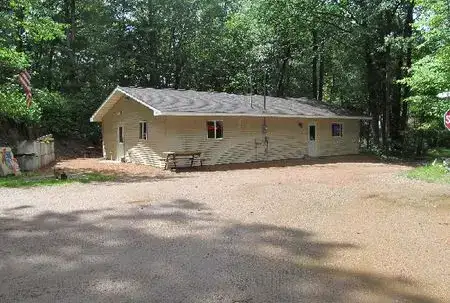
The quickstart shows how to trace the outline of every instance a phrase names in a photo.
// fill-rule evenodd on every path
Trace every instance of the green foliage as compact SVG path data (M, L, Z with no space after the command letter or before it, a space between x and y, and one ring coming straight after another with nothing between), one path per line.
M30 126L37 125L46 132L57 134L62 136L69 135L71 130L70 126L71 120L68 119L70 114L67 109L67 103L66 99L56 92L51 92L46 89L41 90L36 88L33 92L33 99L32 106L28 108L22 88L17 84L11 84L9 85L4 85L0 87L0 117L8 118L10 120Z
M0 117L9 118L7 119L12 120L18 123L23 123L27 124L32 125L39 122L41 118L41 109L37 103L35 103L28 109L23 91L19 85L15 84L6 85L0 86Z
M450 108L450 100L446 99L440 99L436 96L443 91L450 91L450 8L444 1L422 0L418 2L418 8L421 13L416 23L417 35L422 39L422 43L417 47L417 52L421 57L416 60L413 65L411 71L411 76L404 79L404 83L407 83L412 89L413 94L409 99L411 115L414 119L415 127L420 130L433 130L436 132L447 132L442 122L444 113Z
M3 76L13 76L12 72L16 72L21 69L28 67L30 63L29 52L32 51L33 46L43 42L48 42L63 36L64 30L64 25L56 23L49 15L50 11L45 6L43 2L38 0L5 0L6 3L0 5L0 71Z
M71 119L71 111L68 100L59 93L50 91L46 89L41 90L36 90L35 95L35 102L41 111L41 118L38 124L44 131L46 133L54 134L60 137L69 137L73 132L74 123L75 119Z
M82 183L103 182L107 182L114 181L116 177L109 175L105 175L98 173L88 173L84 174L71 176L66 180L57 179L53 177L34 175L11 176L5 177L0 177L0 187L17 188L22 188L44 186L55 186L68 184L73 183Z
M264 93L264 75L267 71L267 87L270 95L317 98L374 117L374 125L385 121L385 127L373 127L371 139L376 143L380 131L384 140L383 152L389 150L386 146L393 142L398 146L405 142L418 142L421 136L443 137L441 112L447 105L445 100L436 99L436 95L443 90L450 90L450 46L448 8L443 1L418 0L414 11L413 1L405 0L320 1L314 0L95 0L7 0L0 3L0 114L4 117L61 137L98 139L100 134L98 125L89 124L89 118L116 85L224 91L236 93ZM31 69L34 100L31 110L26 108L25 99L15 77L24 68ZM415 25L413 35L410 25L413 21ZM409 108L403 103L407 97Z
M65 25L56 23L49 17L35 17L33 18L31 17L21 23L24 29L26 37L31 41L36 43L41 42L48 42L63 37L64 30L66 27Z
M428 182L437 183L450 183L450 174L448 170L444 166L440 165L428 165L426 166L418 167L414 169L407 172L407 176L408 178L420 180Z
M29 65L28 59L26 55L24 53L16 51L15 49L6 48L0 46L0 68L3 70L7 69L5 68L10 68L14 69L19 70L23 69Z
M65 25L55 22L52 18L51 11L45 2L36 0L12 0L2 4L0 16L0 119L6 119L15 123L38 127L44 130L54 131L59 134L67 134L67 129L62 120L64 119L63 97L56 92L51 92L46 89L39 89L39 85L33 87L33 102L31 107L27 108L25 97L23 90L18 84L17 76L20 71L31 67L41 62L35 60L35 54L45 45L63 37ZM39 74L33 73L32 78Z
M412 68L412 76L406 82L412 87L415 94L422 95L429 95L436 96L438 93L448 89L450 81L450 59L448 62L441 57L431 54L420 59L415 62ZM450 46L449 51L450 53Z

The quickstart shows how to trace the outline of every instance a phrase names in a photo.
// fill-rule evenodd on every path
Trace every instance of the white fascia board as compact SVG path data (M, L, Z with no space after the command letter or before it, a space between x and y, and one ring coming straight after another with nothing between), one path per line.
M91 116L90 121L91 122L98 122L100 121L95 119L95 118L99 113L101 109L105 106L116 92L117 90L117 86L112 92L100 106L95 113Z
M265 117L288 118L293 118L316 119L347 119L366 120L370 120L373 118L365 116L318 116L296 115L292 115L270 114L252 114L238 113L234 114L228 113L206 113L184 112L159 112L157 115L155 112L155 116L180 116L184 117L195 116L202 116L206 117L213 116L236 117Z
M92 116L90 119L91 122L101 122L101 117L100 119L96 118L102 108L109 102L110 102L111 98L118 92L129 97L135 101L152 110L153 111L155 116L161 115L161 112L155 108L149 105L141 100L138 99L134 96L126 92L118 87L116 87L113 91Z

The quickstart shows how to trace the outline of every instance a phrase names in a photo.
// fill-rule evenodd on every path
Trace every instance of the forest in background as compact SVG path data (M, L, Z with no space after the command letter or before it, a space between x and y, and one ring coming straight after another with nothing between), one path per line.
M89 123L89 118L116 85L218 91L242 94L263 94L266 73L268 95L291 97L303 96L338 105L373 118L370 128L364 128L363 135L371 149L384 153L421 154L427 147L450 146L450 133L443 126L443 114L450 106L450 101L436 97L439 93L450 90L450 0L69 0L0 0L0 137L29 136L51 133L58 138L87 139L97 143L100 138L99 126ZM27 109L24 93L16 77L25 68L32 73L33 104Z

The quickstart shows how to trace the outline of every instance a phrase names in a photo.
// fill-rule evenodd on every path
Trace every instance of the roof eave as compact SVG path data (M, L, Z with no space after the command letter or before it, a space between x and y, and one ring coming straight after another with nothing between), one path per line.
M196 116L203 117L212 116L216 116L221 117L219 116L227 117L231 116L240 117L264 117L287 118L294 118L317 119L345 119L366 120L371 120L371 117L363 116L346 116L342 115L342 116L338 115L332 116L323 116L301 115L287 115L279 114L257 113L253 114L243 113L210 113L188 112L159 112L157 115L155 112L155 116L178 116L183 117Z

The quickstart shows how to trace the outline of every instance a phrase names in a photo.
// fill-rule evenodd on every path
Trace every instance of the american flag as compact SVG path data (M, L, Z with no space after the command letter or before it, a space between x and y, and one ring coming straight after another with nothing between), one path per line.
M27 70L25 70L21 72L18 77L19 78L19 82L22 86L26 95L26 98L28 109L31 105L32 101L31 82L30 83L31 77Z

